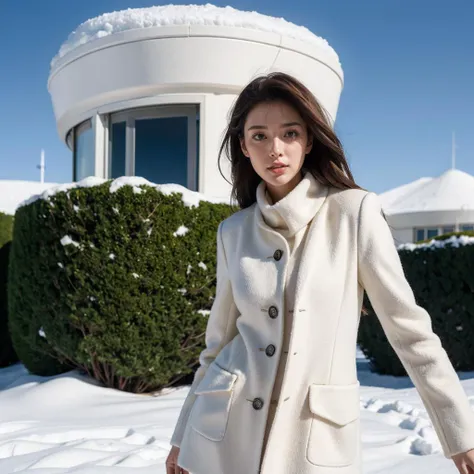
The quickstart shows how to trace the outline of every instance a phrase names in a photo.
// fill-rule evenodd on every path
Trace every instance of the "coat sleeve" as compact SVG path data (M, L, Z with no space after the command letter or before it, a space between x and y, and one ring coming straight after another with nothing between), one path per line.
M202 379L209 365L216 357L220 351L237 333L235 322L238 315L239 314L235 305L229 276L222 236L223 221L218 226L217 237L216 294L208 319L205 337L205 347L199 357L200 366L196 372L188 394L184 402L173 433L170 443L175 446L180 446L189 416L194 402L196 398L194 392L197 386Z
M474 448L474 413L457 375L437 335L433 332L430 316L424 309L416 304L414 294L405 277L403 268L388 225L383 217L380 200L374 193L368 193L363 199L360 210L359 221L359 281L365 290L380 321L387 338L397 354L415 386L429 415L442 446L445 457L449 458L454 455Z

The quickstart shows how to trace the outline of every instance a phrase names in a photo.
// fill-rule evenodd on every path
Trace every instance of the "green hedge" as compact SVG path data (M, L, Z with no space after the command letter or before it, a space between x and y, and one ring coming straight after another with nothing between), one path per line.
M438 248L431 246L416 246L414 250L402 249L399 252L407 279L413 290L418 304L428 311L432 320L433 329L440 338L456 370L474 370L474 244L456 247L447 242L444 247ZM394 375L406 375L406 372L387 339L367 297L364 298L368 314L361 317L358 340L361 349L369 360L372 368L376 373Z
M7 285L8 267L11 244L11 242L8 242L0 248L0 367L6 367L18 361L18 357L14 351L8 327L8 314L7 291Z
M10 247L12 237L14 217L10 215L0 212L0 367L5 367L19 361L13 348L8 328L8 314L7 291L7 282Z
M201 201L197 207L186 206L180 193L164 194L152 186L124 186L111 193L111 181L92 187L77 187L20 208L16 213L9 290L10 323L14 345L21 359L30 371L37 374L53 374L74 367L80 368L109 386L129 391L144 392L168 386L187 374L195 367L204 343L204 334L207 321L206 312L210 309L215 291L216 235L218 224L232 213L230 206Z
M13 220L14 220L13 216L0 212L0 247L1 247L12 239L13 225Z

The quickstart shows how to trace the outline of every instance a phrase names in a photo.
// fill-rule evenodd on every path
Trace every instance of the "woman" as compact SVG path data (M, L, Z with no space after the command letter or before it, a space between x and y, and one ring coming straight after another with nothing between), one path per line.
M234 197L242 208L219 225L217 241L217 281L216 296L208 322L205 347L200 356L200 365L180 414L171 442L173 446L166 463L168 474L362 474L359 411L359 389L355 360L357 331L365 289L389 339L418 390L440 440L446 457L452 457L461 474L474 472L474 416L455 371L432 328L429 314L417 305L404 273L378 198L355 184L341 145L320 105L310 91L296 79L283 73L274 73L253 80L237 98L219 156L226 150L231 162Z

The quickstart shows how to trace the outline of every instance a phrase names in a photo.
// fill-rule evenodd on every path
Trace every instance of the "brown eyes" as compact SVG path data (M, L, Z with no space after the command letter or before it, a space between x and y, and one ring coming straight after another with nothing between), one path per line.
M284 134L290 138L295 138L299 136L299 132L296 130L290 130ZM252 138L256 140L256 141L260 141L264 138L261 137L264 137L264 134L260 132L253 135Z

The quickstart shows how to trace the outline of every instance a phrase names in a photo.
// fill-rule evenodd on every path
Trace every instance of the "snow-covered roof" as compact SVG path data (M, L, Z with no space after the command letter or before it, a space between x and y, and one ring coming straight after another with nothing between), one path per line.
M197 25L238 27L275 33L304 41L324 49L339 63L338 55L326 40L316 35L305 27L296 25L282 18L273 17L253 11L240 11L229 6L223 7L218 7L211 4L201 5L175 5L169 5L130 9L109 13L90 19L78 26L76 30L71 33L51 62L51 68L62 57L79 46L100 38L128 30L154 27L180 25Z
M406 185L394 189L380 195L383 209L388 214L400 214L412 212L468 210L474 210L474 177L462 171L455 169L450 169L437 178L422 178Z
M393 202L394 203L400 199L404 196L414 192L417 188L424 184L432 179L431 177L422 177L410 183L406 184L385 192L379 195L385 210L391 207Z
M55 183L44 183L31 181L11 180L0 180L0 212L13 215L21 203L32 196L43 192L47 189L58 185Z

